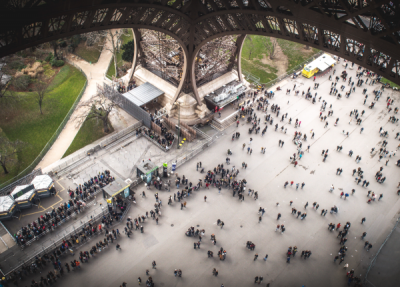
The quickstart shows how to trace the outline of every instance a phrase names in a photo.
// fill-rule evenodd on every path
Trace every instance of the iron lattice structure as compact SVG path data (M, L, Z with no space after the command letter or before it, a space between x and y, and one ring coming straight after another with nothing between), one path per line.
M196 87L208 78L196 73L204 69L198 60L207 48L203 45L214 45L218 43L215 39L233 35L239 35L235 48L230 49L230 55L235 54L236 59L240 59L241 48L246 34L271 36L301 43L332 53L366 67L400 85L400 0L207 0L5 0L0 3L0 57L29 47L60 38L91 31L118 28L148 29L162 32L174 39L180 44L183 61L176 68L182 71L180 76L172 78L179 81L174 101L179 97L181 91L191 91L199 104L200 102ZM134 66L138 62L141 45L136 45ZM225 60L221 60L220 70L224 70ZM165 59L165 56L155 55L153 59ZM236 62L229 59L229 69ZM172 63L161 65L167 70ZM135 42L140 41L140 36L136 35ZM236 61L240 73L240 61ZM221 54L213 55L220 59Z
M138 50L138 61L141 65L176 87L179 86L182 77L184 62L183 50L177 40L166 34L158 31L145 29L134 30L135 35L140 38Z

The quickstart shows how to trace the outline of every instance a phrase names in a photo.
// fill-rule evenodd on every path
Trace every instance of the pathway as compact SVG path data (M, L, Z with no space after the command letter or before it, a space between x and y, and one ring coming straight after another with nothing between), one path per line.
M76 116L89 111L88 107L82 107L76 109L68 122L56 141L38 165L37 168L44 168L61 159L77 134L82 123L79 123L75 120ZM80 101L87 101L90 97L96 93L96 86L104 81L104 73L106 72L112 57L112 52L104 48L97 63L91 64L84 60L76 58L70 55L69 60L73 62L77 66L83 70L87 77L88 83L85 91ZM113 115L111 119L114 129L117 131L131 124L136 121L131 116L120 110L118 119Z

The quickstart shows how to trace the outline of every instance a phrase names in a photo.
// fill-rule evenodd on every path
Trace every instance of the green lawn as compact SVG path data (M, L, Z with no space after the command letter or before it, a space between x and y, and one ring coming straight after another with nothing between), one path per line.
M88 62L95 63L97 62L100 56L102 47L102 43L98 45L91 47L86 47L85 43L83 42L79 44L77 48L75 48L74 54L75 54L81 58Z
M250 73L255 76L260 78L260 83L266 83L277 78L277 69L269 65L261 63L262 58L264 53L267 58L269 56L269 52L265 46L265 42L271 44L270 38L264 36L252 35L247 37L246 38L243 47L241 60L242 64L242 70Z
M95 118L85 120L70 146L63 156L65 157L84 147L89 144L90 144L99 139L107 134L103 132L103 122ZM110 133L114 131L112 127L110 122Z
M304 46L305 45L294 42L280 39L276 39L278 43L282 49L283 53L288 57L288 65L287 72L291 72L294 69L299 68L302 63L311 57L319 52L319 50L314 48L311 48L311 52L309 53L304 53Z
M254 35L251 35L247 36L243 45L242 52L242 58L253 60L255 58L262 59L264 53L268 57L269 54L266 48L264 43L267 41L270 45L271 43L269 37ZM251 54L250 56L250 52L252 52ZM251 36L251 41L250 39Z
M85 76L78 69L66 64L54 78L50 86L50 91L43 101L43 115L40 114L39 107L33 96L34 92L21 92L17 93L21 100L17 104L10 106L5 110L0 113L0 126L8 138L13 141L17 139L29 144L28 147L24 148L18 155L20 165L10 168L10 174L4 175L0 170L0 184L12 178L29 166L37 156L57 129L70 109L84 85L86 80Z
M278 70L276 68L261 62L264 53L267 58L269 55L269 51L265 44L266 43L272 45L269 37L254 35L250 35L251 39L246 37L243 47L241 60L242 64L242 70L250 73L259 78L261 83L267 83L275 79L280 75L277 74ZM278 44L282 48L283 52L288 58L288 63L287 72L291 72L294 68L298 68L300 64L319 52L319 50L313 48L309 52L304 50L304 45L289 41L277 39Z
M253 61L249 61L245 59L242 58L242 70L245 71L249 72L253 75L260 78L260 82L263 83L267 83L277 78L276 71L276 69L267 65L270 70L273 73L268 73L268 72L253 64Z
M124 34L120 37L121 41L121 46L127 43L132 40L133 40L133 33L132 29L128 29L127 34L125 31ZM114 59L112 56L111 62L109 68L107 72L107 77L108 75L111 79L115 74ZM124 64L124 61L122 59L122 54L123 52L121 48L118 54L117 52L117 66L120 67Z
M400 89L400 86L392 82L385 78L381 78L381 82L387 84L388 84L392 87L396 87L396 88Z

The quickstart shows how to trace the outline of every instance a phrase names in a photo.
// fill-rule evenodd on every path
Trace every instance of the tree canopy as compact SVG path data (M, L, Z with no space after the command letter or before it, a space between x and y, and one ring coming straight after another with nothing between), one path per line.
M122 57L122 58L124 61L132 63L133 62L134 50L134 41L132 40L122 46L121 49L123 50Z

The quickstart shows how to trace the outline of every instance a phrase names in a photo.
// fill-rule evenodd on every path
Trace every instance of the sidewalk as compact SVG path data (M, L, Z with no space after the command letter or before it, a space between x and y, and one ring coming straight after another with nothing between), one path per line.
M83 70L87 77L88 83L85 91L80 101L87 101L90 97L96 93L96 86L104 81L104 73L107 69L112 57L111 51L103 49L101 54L97 63L91 64L83 60L76 60L69 56L70 60ZM63 130L51 148L36 168L43 168L53 163L62 158L62 157L72 142L79 130L81 124L74 120L76 116L82 113L82 110L78 108L73 114ZM84 107L88 110L90 109Z

